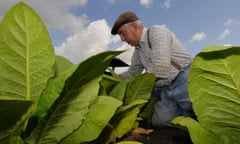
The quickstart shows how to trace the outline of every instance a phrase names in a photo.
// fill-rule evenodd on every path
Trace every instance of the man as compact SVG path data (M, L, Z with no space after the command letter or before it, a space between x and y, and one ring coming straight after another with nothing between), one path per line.
M129 67L128 71L125 72L119 75L119 79L125 79L131 76L136 72L142 72L153 73L156 77L156 81L154 89L154 93L157 98L157 100L154 106L152 120L152 125L155 126L160 127L169 125L170 121L179 116L193 116L192 105L188 95L187 88L187 79L190 65L192 61L192 57L173 33L169 31L166 27L158 25L153 26L148 29L144 27L136 14L130 11L121 14L116 20L112 28L111 33L114 35L118 34L122 41L126 42L130 45L136 47L132 57L131 64Z

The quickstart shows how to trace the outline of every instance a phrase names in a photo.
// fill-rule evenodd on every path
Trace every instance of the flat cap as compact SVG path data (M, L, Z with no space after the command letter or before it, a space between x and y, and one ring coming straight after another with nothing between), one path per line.
M115 35L117 34L119 27L120 27L125 24L131 22L133 22L139 20L139 19L136 14L130 11L129 11L122 13L116 20L114 23L114 24L111 31L112 34Z

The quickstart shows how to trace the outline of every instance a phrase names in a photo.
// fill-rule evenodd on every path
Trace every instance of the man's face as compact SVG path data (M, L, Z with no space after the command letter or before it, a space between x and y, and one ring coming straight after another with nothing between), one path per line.
M134 28L132 24L133 23L129 23L122 25L118 30L118 35L120 36L121 40L127 43L132 46L137 46L138 44L137 40L136 42L137 37L133 35L135 35L135 33Z

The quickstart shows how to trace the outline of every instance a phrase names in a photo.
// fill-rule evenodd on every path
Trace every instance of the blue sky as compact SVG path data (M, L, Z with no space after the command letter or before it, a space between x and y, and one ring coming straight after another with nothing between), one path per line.
M128 49L128 51L118 57L129 63L133 48L121 42L118 36L112 36L110 33L111 28L117 16L125 11L132 11L136 13L146 28L157 24L164 25L170 29L189 51L194 56L205 47L211 45L240 45L240 0L156 0L38 0L21 0L34 9L40 16L48 28L55 50L56 54L63 55L75 63L77 63L97 53L111 49L111 50ZM2 0L0 3L0 18L1 20L8 9L20 0L10 0L6 1Z

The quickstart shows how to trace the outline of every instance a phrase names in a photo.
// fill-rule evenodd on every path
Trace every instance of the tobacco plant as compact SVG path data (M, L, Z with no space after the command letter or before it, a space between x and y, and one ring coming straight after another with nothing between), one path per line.
M178 126L188 128L192 141L196 144L239 144L240 122L240 114L239 112L240 106L240 46L211 46L207 47L195 57L191 66L189 77L189 94L191 99L193 103L193 108L197 116L197 120L186 117L179 117L172 121L173 124Z
M137 118L151 97L151 93L154 83L154 76L151 74L137 74L129 79L122 81L113 76L108 76L104 74L111 60L124 51L106 51L90 57L78 64L74 64L64 57L55 55L53 46L47 29L41 19L32 8L21 2L10 8L2 20L0 27L0 115L0 144L65 144L94 143L107 143L114 142L135 127L137 127Z

